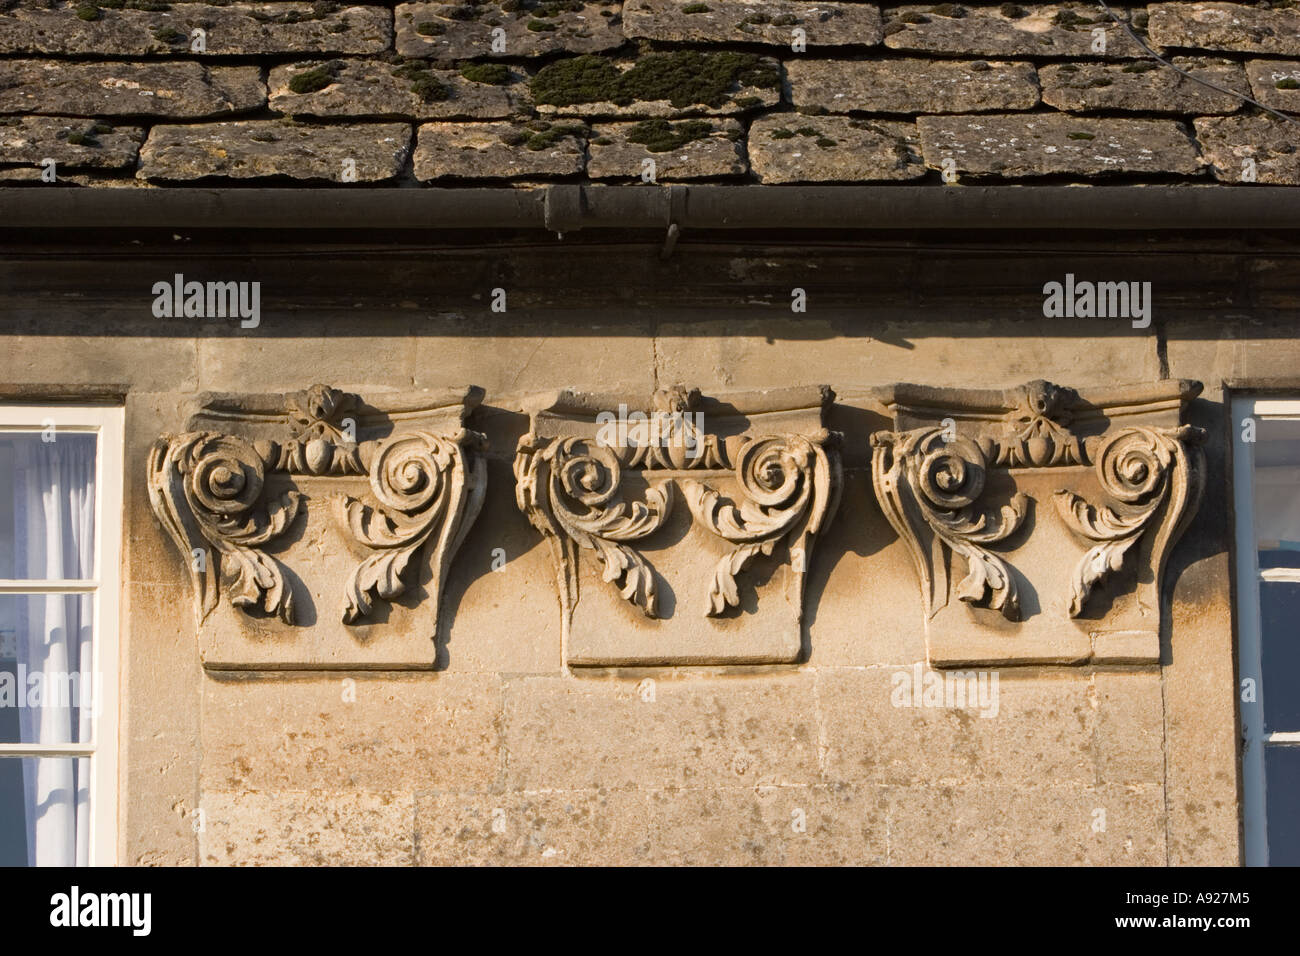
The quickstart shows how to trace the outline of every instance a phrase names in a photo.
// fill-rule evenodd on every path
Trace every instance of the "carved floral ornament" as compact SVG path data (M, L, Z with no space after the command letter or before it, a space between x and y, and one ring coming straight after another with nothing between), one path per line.
M614 412L590 413L603 403L593 396L565 392L540 414L534 412L532 430L520 440L515 462L517 505L554 546L566 616L578 600L577 566L582 552L589 552L601 565L601 577L648 620L661 616L655 569L636 546L663 528L681 495L694 521L728 546L712 570L700 604L705 617L716 618L741 604L741 575L758 555L771 557L779 543L789 547L801 576L816 534L833 514L840 490L839 436L820 426L821 405L834 398L827 388L818 390L816 403L817 426L798 433L768 434L751 430L722 437L701 423L716 416L700 411L701 393L678 386L655 393L649 411L628 413L626 403L603 402L619 409L619 427L613 427ZM639 471L646 484L639 501L631 498L625 485L625 474ZM722 476L735 481L735 495L726 495L715 487ZM574 435L571 420L582 421Z
M1049 496L1065 527L1087 547L1068 574L1069 602L1063 611L1071 620L1086 616L1089 599L1127 566L1151 598L1138 597L1139 625L1151 638L1138 658L1153 659L1158 631L1162 576L1169 551L1197 509L1204 483L1203 430L1179 423L1183 407L1200 389L1192 382L1169 383L1151 388L1122 390L1087 401L1074 391L1037 380L1003 397L1001 411L987 393L899 387L894 402L896 416L906 424L929 418L934 424L872 434L872 475L877 498L890 523L908 546L920 580L926 617L933 621L954 597L972 607L994 610L1011 623L1023 620L1016 572L1000 549L1024 529L1033 498L1008 479L1000 496L987 493L994 472L1028 474L1042 468L1058 485ZM1084 655L1065 649L1011 648L1005 658L1073 659ZM1076 484L1089 467L1099 494L1058 486ZM952 648L952 660L999 659L982 647L966 656ZM1075 415L1080 412L1086 432L1070 430ZM961 577L951 585L949 572Z
M875 499L912 558L920 583L931 664L1157 660L1162 575L1171 550L1195 512L1204 487L1203 432L1181 422L1197 383L1175 382L1083 393L1039 381L1005 391L894 386L880 399L895 426L869 435ZM516 503L553 548L569 661L580 665L789 662L799 659L804 575L819 535L835 514L842 486L839 434L825 428L834 395L828 388L768 390L717 398L679 386L659 390L644 405L614 396L568 391L536 398L514 459ZM425 568L435 616L447 569L484 504L486 439L464 423L483 395L475 388L381 413L347 392L319 385L288 396L211 396L183 434L161 436L148 457L148 487L154 511L188 562L199 625L226 599L249 616L297 623L295 549L309 512L323 516L358 557L345 578L328 580L344 625L369 625L379 604L407 594ZM574 628L584 572L604 598ZM411 644L398 664L417 667L422 652ZM349 661L374 663L360 644ZM237 659L235 666L256 666L263 658Z
M268 480L277 475L324 477L368 476L369 492L360 498L341 493L328 496L336 518L367 554L343 585L340 613L346 624L365 622L376 600L390 601L405 592L413 576L413 559L424 545L435 570L433 588L440 587L446 567L481 506L485 491L484 436L459 426L437 432L418 430L357 442L360 398L319 384L285 398L280 414L214 412L199 419L232 421L246 431L264 430L267 418L292 435L280 438L248 437L205 428L162 437L153 445L148 462L148 486L153 510L189 562L197 620L201 625L217 606L222 591L234 607L295 623L293 590L286 582L286 568L268 551L307 508L307 497L293 486L279 493L268 492ZM457 415L461 419L481 398L481 391L471 389Z

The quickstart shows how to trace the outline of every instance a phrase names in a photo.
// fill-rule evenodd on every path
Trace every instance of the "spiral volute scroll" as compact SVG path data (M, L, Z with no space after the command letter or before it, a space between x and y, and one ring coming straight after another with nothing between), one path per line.
M1151 547L1153 572L1158 587L1168 551L1199 503L1204 481L1203 431L1188 425L1170 429L1135 425L1094 441L1090 446L1096 477L1108 502L1095 506L1079 495L1062 489L1053 496L1064 522L1076 534L1094 543L1076 565L1071 578L1070 617L1080 616L1091 593L1111 575L1123 568L1126 557L1152 526L1156 528Z
M932 548L919 536L922 527L966 561L967 573L953 593L967 604L995 609L1012 622L1020 619L1019 598L1014 575L1005 560L984 547L1005 540L1020 527L1027 513L1027 497L1018 493L997 511L986 510L982 501L994 443L953 436L946 428L930 427L905 432L873 434L873 481L883 512L909 546L923 584L927 616L932 616L948 603L947 572L942 563L935 561Z
M739 487L738 506L701 481L685 481L682 488L694 517L711 532L735 546L718 562L710 583L706 615L715 618L741 602L737 577L758 555L771 556L780 540L789 540L796 572L802 575L811 539L834 510L840 484L840 463L835 447L838 437L824 431L813 439L800 435L754 438L746 441L736 456L735 478Z
M442 436L426 432L407 433L382 442L372 455L368 481L374 504L347 496L338 499L342 520L356 542L373 552L362 561L345 586L344 623L357 624L372 613L374 600L391 601L406 592L412 575L412 557L437 533L438 541L431 558L435 568L435 586L441 587L443 562L455 551L481 506L486 478L483 462L473 451L487 443L481 434L462 429L456 435Z
M196 593L196 615L200 623L214 610L221 586L234 606L276 615L288 623L294 622L292 591L286 584L280 564L260 549L285 531L300 511L301 495L291 490L276 500L264 500L267 464L252 443L238 437L210 432L195 432L161 438L150 452L149 487L153 509L187 558ZM195 545L204 541L210 548Z
M622 499L623 468L613 450L582 438L568 437L551 442L537 461L548 473L546 506L559 531L579 547L594 551L603 566L602 579L614 585L623 598L640 608L645 617L654 618L658 613L658 592L652 566L630 543L658 531L672 510L672 484L664 483L647 489L644 502L627 502Z

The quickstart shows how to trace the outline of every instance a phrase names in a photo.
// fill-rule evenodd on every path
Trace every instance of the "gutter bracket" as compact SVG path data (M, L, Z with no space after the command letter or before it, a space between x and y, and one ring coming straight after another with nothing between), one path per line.
M680 221L685 218L686 205L689 187L685 185L675 184L667 186L667 226L664 244L660 253L660 260L666 260L671 257L681 233Z
M585 205L583 186L564 184L546 186L543 198L544 226L548 230L556 233L562 239L565 232L576 232L582 228L583 210Z

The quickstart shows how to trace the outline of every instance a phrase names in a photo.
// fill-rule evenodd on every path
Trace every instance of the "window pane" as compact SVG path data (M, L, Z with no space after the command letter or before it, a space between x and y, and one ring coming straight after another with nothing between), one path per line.
M0 762L0 866L70 866L87 864L89 845L89 758L2 758Z
M0 434L0 579L82 579L93 578L96 435L58 431L52 434L4 432Z
M1297 803L1300 799L1300 747L1275 745L1265 747L1265 762L1269 866L1300 866L1300 816L1297 812Z
M80 743L92 741L92 721L97 714L103 682L92 670L93 598L92 594L0 594L0 703L0 743Z

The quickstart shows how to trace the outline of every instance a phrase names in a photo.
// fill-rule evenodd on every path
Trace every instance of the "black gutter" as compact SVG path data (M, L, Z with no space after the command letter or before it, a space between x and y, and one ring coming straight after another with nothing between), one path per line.
M1105 230L1109 231L1294 230L1300 227L1300 187L1240 186L725 186L721 185L623 186L552 185L527 188L112 188L0 187L0 230L175 229L313 230L544 229L561 234L586 229L683 229L880 230Z

